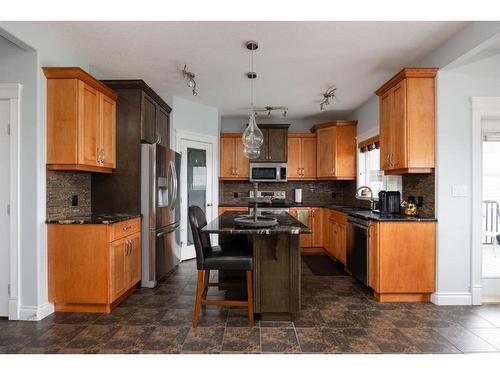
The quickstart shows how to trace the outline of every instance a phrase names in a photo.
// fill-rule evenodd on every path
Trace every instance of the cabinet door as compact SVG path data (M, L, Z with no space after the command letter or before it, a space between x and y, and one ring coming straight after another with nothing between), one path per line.
M295 137L289 137L288 140L288 171L287 169L289 179L298 179L302 178L301 167L302 169L301 160L301 138Z
M392 89L393 93L393 102L391 130L392 133L391 142L392 155L391 164L392 169L398 169L407 167L406 156L406 147L407 143L406 138L406 102L405 81L403 80Z
M303 168L302 172L302 178L309 179L316 179L316 138L301 138L301 167ZM290 158L291 156L289 153L288 157Z
M157 108L156 119L156 135L158 138L160 146L161 145L168 148L170 147L169 140L170 142L169 135L169 113L162 108L158 104Z
M101 102L101 118L100 141L102 164L103 167L112 168L116 168L116 102L112 99L101 93L100 92Z
M278 162L287 162L288 148L288 129L276 129L270 128L267 132L268 137L267 144L268 151L269 155L269 161Z
M380 155L380 166L381 170L386 170L390 169L390 165L389 160L391 152L392 143L391 136L391 125L392 99L392 91L390 90L381 97L380 98L380 110Z
M329 218L328 223L328 230L327 234L328 236L327 240L328 244L327 251L336 258L336 247L337 229L336 222L331 218Z
M220 137L220 178L235 178L235 138L225 137Z
M334 158L335 152L335 146L334 142L335 138L335 127L330 127L328 128L318 129L317 134L317 177L334 177L335 162Z
M128 255L128 262L129 268L128 273L129 279L127 288L131 287L141 280L141 248L140 233L136 233L135 235L128 237L128 241L130 241L130 247Z
M341 261L345 266L346 262L346 225L341 223L337 223L337 230L338 228L337 236L337 240L338 252L337 250L338 257L337 259Z
M100 146L99 137L100 139L100 96L98 91L79 80L79 93L78 97L79 103L79 108L78 112L79 120L79 136L78 140L79 144L78 148L79 160L79 164L94 166L98 166L98 153Z
M124 238L119 240L115 241L110 244L110 266L111 270L110 279L110 290L111 300L112 302L127 290L129 283L129 265L127 253L128 251L127 239Z
M141 113L141 141L152 144L157 141L156 129L156 125L157 105L148 95L143 92L142 94Z
M312 208L310 213L311 219L311 228L313 232L311 236L311 247L323 247L322 224L322 213L320 208Z
M234 138L234 161L235 171L236 177L243 179L248 179L249 175L249 159L244 155L243 151L244 147L240 136Z

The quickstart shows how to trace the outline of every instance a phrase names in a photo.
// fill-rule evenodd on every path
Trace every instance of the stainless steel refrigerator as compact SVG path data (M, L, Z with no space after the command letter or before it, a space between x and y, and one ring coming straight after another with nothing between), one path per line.
M142 287L154 288L160 278L168 274L180 262L180 167L181 155L172 150L157 144L142 144L141 149L141 212L143 216L142 227Z

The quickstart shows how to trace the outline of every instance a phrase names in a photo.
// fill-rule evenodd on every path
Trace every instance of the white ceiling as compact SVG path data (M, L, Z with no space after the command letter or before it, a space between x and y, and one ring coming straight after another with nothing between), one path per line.
M48 22L43 25L71 43L82 55L87 57L102 79L143 79L162 96L175 95L201 103L218 107L221 115L232 116L247 114L244 108L249 106L250 84L245 74L250 68L250 53L244 46L245 40L259 41L259 49L255 52L254 67L259 76L254 82L254 105L285 105L289 107L288 118L337 117L349 112L367 100L379 86L402 67L413 64L467 25L467 22ZM337 98L326 112L319 113L320 94L332 85L337 87ZM199 95L193 98L180 73L185 63L195 73Z

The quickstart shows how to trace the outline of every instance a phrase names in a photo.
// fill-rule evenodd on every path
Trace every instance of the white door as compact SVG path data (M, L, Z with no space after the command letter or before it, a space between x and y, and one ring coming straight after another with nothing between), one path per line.
M8 208L10 201L10 138L8 128L10 117L10 100L0 100L0 317L8 317L8 286L9 282L10 236L10 221L8 212Z
M195 205L200 207L204 210L208 223L215 217L213 199L213 166L212 168L213 146L211 143L182 139L180 150L182 156L181 161L181 256L181 260L187 260L195 257L195 251L188 219L188 206Z

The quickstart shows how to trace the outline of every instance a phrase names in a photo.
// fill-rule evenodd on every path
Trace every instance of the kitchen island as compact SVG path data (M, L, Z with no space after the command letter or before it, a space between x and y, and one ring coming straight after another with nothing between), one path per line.
M219 235L219 244L226 248L245 246L249 247L253 254L253 270L254 312L260 314L262 320L292 319L292 314L300 312L300 257L299 234L312 233L309 228L287 213L276 215L279 224L268 228L247 228L236 225L234 219L239 216L245 214L244 212L225 212L201 229L205 232Z

